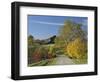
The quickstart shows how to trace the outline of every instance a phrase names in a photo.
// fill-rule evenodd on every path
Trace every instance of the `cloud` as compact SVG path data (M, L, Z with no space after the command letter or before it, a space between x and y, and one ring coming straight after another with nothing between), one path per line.
M54 25L61 25L61 26L65 24L59 23L55 23L51 22L39 21L32 20L31 22L36 23L43 24Z

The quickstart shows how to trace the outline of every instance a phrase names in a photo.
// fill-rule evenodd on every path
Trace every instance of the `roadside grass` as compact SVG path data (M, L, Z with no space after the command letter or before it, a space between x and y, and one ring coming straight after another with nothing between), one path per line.
M53 62L54 58L50 59L42 60L40 61L35 63L29 64L28 65L29 67L36 66L47 66L53 64Z
M47 60L44 60L34 63L28 65L29 67L36 66L44 66L49 62Z
M82 58L76 59L74 58L72 59L75 64L87 64L88 62L88 58L86 53Z
M87 59L73 59L74 63L77 64L87 64Z
M47 66L55 65L56 61L56 58L51 58L53 59L50 59L47 65L49 65Z

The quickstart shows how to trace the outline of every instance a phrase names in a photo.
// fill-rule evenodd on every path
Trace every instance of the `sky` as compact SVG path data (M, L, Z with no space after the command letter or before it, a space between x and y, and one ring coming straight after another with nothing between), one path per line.
M82 24L82 27L81 28L86 31L87 31L87 27L88 19L87 17L77 17L63 16L52 16L38 15L28 15L28 35L32 35L35 39L41 39L39 40L46 39L55 35L58 35L58 32L60 28L64 25L64 21L69 20L70 20L76 23Z

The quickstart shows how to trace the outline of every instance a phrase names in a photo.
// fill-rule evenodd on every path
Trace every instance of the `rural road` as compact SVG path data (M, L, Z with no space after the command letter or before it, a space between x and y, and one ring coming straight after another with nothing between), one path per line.
M64 55L59 55L59 56L55 58L55 62L56 60L55 65L70 65L75 64L71 59Z

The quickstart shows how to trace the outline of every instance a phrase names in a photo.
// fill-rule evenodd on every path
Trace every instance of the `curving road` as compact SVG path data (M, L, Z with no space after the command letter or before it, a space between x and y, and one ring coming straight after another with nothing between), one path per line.
M58 56L53 60L55 61L54 65L70 65L75 64L71 59L64 55L60 55Z

